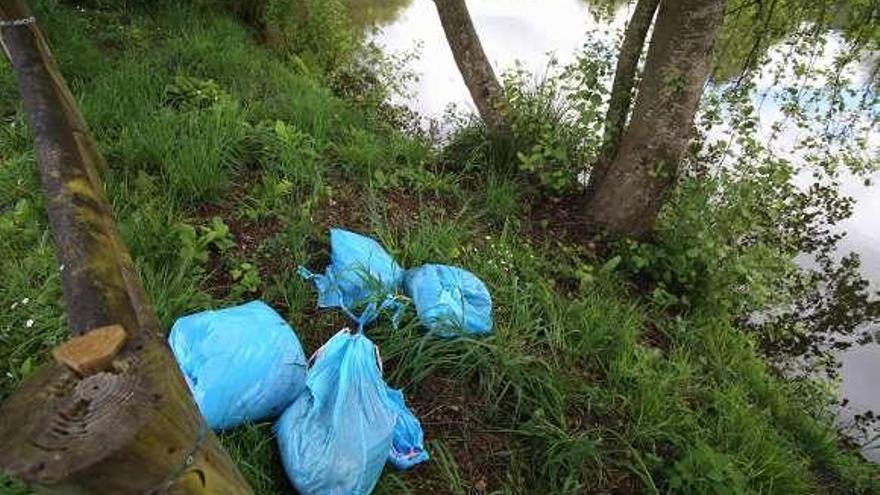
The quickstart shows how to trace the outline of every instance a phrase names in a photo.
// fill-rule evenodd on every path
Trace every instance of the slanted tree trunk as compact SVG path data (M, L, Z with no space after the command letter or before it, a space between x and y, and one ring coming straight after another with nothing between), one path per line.
M652 231L665 195L676 181L679 163L688 143L694 116L710 69L712 47L722 20L726 0L664 0L660 6L648 53L644 72L630 123L624 133L618 153L597 185L594 196L588 200L587 216L598 226L613 234L636 237L645 236Z
M490 63L485 54L464 0L435 0L435 2L443 29L457 65L481 117L488 127L494 131L502 131L508 126L505 117L506 103L502 86L498 81Z
M96 168L104 162L24 0L0 1L0 40L14 71L33 132L49 220L55 241L70 332L77 337L67 344L86 342L90 345L62 345L53 352L59 362L43 367L0 407L0 471L51 492L86 494L178 493L183 494L244 494L253 493L200 414L165 342L161 327L147 299L135 267L119 235Z
M591 171L588 187L588 196L592 195L617 153L631 105L637 67L647 34L660 0L638 0L634 11L625 29L623 41L620 48L608 108L606 115L602 148L598 158Z

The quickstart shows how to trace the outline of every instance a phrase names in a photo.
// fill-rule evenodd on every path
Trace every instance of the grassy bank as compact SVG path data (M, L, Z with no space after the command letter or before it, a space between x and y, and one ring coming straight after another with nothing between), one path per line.
M493 293L496 323L495 335L484 339L440 340L424 336L411 320L399 332L381 325L368 333L381 347L389 382L401 388L425 428L433 460L405 474L387 467L376 493L827 493L878 493L878 470L860 460L833 429L829 392L819 383L782 380L761 357L751 336L737 328L727 311L706 303L676 313L658 305L620 267L614 252L598 255L559 236L531 204L537 203L503 167L484 169L444 166L449 157L429 142L390 126L385 110L333 91L325 72L307 61L322 57L285 58L255 42L254 33L221 9L173 6L148 12L72 8L60 2L41 0L34 5L54 52L112 169L104 177L123 234L164 326L183 314L258 298L268 301L292 323L309 354L347 322L342 315L316 311L314 290L294 272L299 264L322 269L328 258L327 227L345 226L378 238L406 267L429 261L461 265L481 276ZM48 357L48 350L66 337L58 275L30 138L9 68L0 71L0 160L0 397L5 397ZM223 433L222 440L258 494L289 493L268 422ZM5 480L0 490L28 492Z

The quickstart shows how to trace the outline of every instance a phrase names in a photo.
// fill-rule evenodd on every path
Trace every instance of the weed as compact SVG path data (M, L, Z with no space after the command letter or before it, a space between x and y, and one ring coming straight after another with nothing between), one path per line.
M175 77L173 82L166 85L164 92L164 104L179 110L195 110L208 108L229 101L229 95L219 87L217 83L212 80L204 80L180 75Z
M749 494L745 481L745 477L737 468L729 457L716 452L710 447L704 444L700 444L691 449L686 456L677 462L669 479L669 489L678 493L701 493L717 495Z
M492 174L487 177L484 187L484 199L482 205L491 220L501 225L507 220L517 218L523 211L523 207L520 194L521 186L514 181L499 174Z
M257 292L262 284L261 276L255 265L249 262L242 262L233 267L229 272L230 276L233 282L233 285L230 291L230 297L233 299L238 299L242 297L251 295Z
M285 211L291 198L291 193L293 189L293 183L286 179L277 180L267 175L262 178L260 183L255 186L252 192L245 200L245 205L242 210L244 216L251 220L259 220Z
M199 226L198 230L189 224L178 224L177 229L180 239L180 255L183 260L195 262L202 265L208 262L212 248L222 255L235 246L229 228L220 217L213 217L208 225Z
M263 166L271 176L264 177L260 190L254 192L258 203L260 196L280 196L292 192L291 186L295 186L309 195L322 185L324 170L321 149L312 136L298 129L295 125L277 119L274 123L262 122L252 129L249 139L249 145L257 163Z

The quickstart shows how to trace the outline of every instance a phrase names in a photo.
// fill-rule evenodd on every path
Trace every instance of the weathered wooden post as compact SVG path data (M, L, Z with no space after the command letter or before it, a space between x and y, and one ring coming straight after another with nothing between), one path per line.
M70 330L74 338L54 351L56 362L41 369L0 407L0 470L49 492L111 494L169 493L192 494L244 494L253 493L201 416L174 361L129 254L118 233L98 173L104 162L29 9L23 0L1 0L0 5L0 41L13 68L33 132L51 228L54 236Z

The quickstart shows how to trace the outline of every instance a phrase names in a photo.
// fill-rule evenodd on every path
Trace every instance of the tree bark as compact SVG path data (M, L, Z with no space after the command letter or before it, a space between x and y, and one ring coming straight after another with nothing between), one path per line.
M596 187L595 195L588 200L587 216L598 226L612 234L642 238L652 231L665 196L677 179L679 161L687 146L694 117L710 68L712 49L723 15L726 0L664 0L660 7L646 60L646 64L631 120L622 138L619 152Z
M606 114L603 141L599 156L591 171L588 187L588 197L593 195L597 187L617 153L631 105L637 68L647 34L658 6L659 0L638 0L634 11L624 32L624 38L620 48L610 97L609 106Z
M4 0L0 5L0 41L13 69L32 128L50 225L55 241L70 332L77 337L99 327L119 325L124 330L125 342L102 358L101 368L79 370L57 363L43 367L0 407L0 471L53 493L123 494L140 493L233 494L253 493L205 423L166 344L160 325L147 299L134 264L119 235L97 169L104 161L27 5L21 0ZM89 347L79 346L79 359L90 359Z
M457 65L481 117L491 131L500 131L508 128L505 114L506 102L503 90L483 49L464 0L435 0L440 20Z

